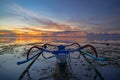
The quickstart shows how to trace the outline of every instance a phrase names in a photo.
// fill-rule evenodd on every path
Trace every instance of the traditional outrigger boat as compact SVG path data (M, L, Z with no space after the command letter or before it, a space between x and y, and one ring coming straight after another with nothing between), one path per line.
M69 53L76 52L74 51L79 51L80 53L80 54L89 56L90 57L96 60L103 61L107 60L104 58L102 58L98 57L98 54L95 48L91 45L80 46L78 43L73 43L74 44L67 45L60 45L58 46L49 44L45 44L41 47L43 48L40 48L36 46L31 47L28 51L27 55L27 59L23 61L17 62L18 65L25 63L31 60L36 57L41 55L41 53L43 57L46 58L43 54L43 52L46 52L54 54L57 59L59 60L59 64L63 64L64 66L64 62L65 63L67 58L68 58ZM42 52L36 54L33 56L29 58L29 55L30 51L34 48L36 48ZM83 50L83 49L87 47L90 47L94 50L95 54L96 55L93 55ZM77 44L79 47L75 49L71 50L66 50L65 48L68 46L74 45L75 44ZM47 45L52 46L58 47L58 50L54 51L51 50L47 50L46 47ZM50 56L49 58L51 58Z
M85 54L86 55L90 57L95 60L104 61L107 59L105 58L98 57L98 54L94 46L88 44L88 45L81 46L77 43L72 43L74 44L66 45L60 45L56 46L58 45L46 44L42 45L42 47L35 46L31 47L28 51L26 60L21 61L17 62L17 65L20 65L25 63L33 59L33 60L30 64L26 69L29 69L31 65L35 62L37 58L41 55L44 57L42 58L49 59L53 57L56 57L59 67L58 67L60 71L64 71L65 67L67 63L67 59L70 58L70 53L74 53L75 51L79 51L81 55L85 58L86 58ZM31 57L29 57L30 53L30 51L34 48L35 48L39 50L40 50L40 52L36 54ZM92 48L95 54L94 55L85 51L84 48L85 48L88 47ZM78 46L76 49L72 49L68 50L65 48L73 45L77 45ZM55 56L46 57L44 56L44 52L51 53ZM47 48L48 46L52 46L57 47L57 50L48 50ZM27 71L28 70L25 70L22 75L24 75ZM20 78L22 77L21 75Z

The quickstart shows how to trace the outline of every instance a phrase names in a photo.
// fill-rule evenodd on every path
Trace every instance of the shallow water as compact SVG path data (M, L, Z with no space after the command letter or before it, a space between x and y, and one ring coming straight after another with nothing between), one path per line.
M87 62L82 55L81 55L79 59L77 58L79 54L78 52L72 53L70 54L71 58L70 64L67 64L68 66L66 71L63 76L58 70L58 68L57 61L55 57L47 60L43 58L41 55L29 69L25 74L21 80L120 80L120 44L119 40L94 40L96 41L80 38L73 38L75 39L67 38L60 39L56 38L45 38L41 40L41 38L29 39L12 39L14 38L7 40L7 37L6 40L1 40L0 51L0 79L3 80L19 80L21 75L26 68L31 62L31 61L27 63L20 65L16 65L17 61L25 60L26 58L26 54L29 48L34 45L40 46L45 43L49 43L58 45L61 44L69 44L75 42L80 42L78 43L82 46L86 44L90 44L96 47L97 51L98 52L100 57L104 57L109 59L109 61L102 61L104 62L98 61L92 60L92 59L88 57L89 61L93 63L92 64ZM51 54L45 53L46 56L51 56ZM109 43L109 45L106 45L106 43ZM89 49L86 49L86 51L88 50L89 52ZM71 65L71 69L70 67Z

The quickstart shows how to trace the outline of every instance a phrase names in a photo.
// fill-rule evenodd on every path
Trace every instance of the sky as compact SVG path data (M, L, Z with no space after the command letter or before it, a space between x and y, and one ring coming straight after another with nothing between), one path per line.
M103 32L104 33L120 33L120 0L0 0L0 34L3 34L11 32L31 32L50 31L56 32L63 31L83 31L89 33L93 32L95 33L99 33Z

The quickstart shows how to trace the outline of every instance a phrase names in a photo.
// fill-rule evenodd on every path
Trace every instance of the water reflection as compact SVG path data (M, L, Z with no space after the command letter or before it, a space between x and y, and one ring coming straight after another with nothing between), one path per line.
M53 42L57 43L62 42L85 42L92 41L90 42L99 41L111 41L113 40L115 42L120 41L119 39L106 39L108 40L103 39L99 39L91 38L93 39L83 38L59 37L32 37L26 38L22 37L16 38L8 37L6 38L0 38L0 43L4 43L2 44L9 43L16 43L15 45L11 45L3 46L0 47L0 54L3 54L1 55L0 56L0 79L3 80L17 80L20 75L24 69L25 69L28 64L26 66L26 64L22 66L18 66L17 67L16 62L25 58L21 55L25 54L28 49L31 45L26 45L28 44L22 45L18 45L16 44L27 43L33 43L37 42L46 43ZM77 74L77 78L73 76L76 76L74 75L70 75L73 77L77 80L78 76L80 79L81 77L86 79L81 79L84 80L99 80L104 78L106 80L119 80L120 78L119 76L120 72L120 52L120 48L117 42L115 45L111 45L111 42L109 46L108 46L100 44L92 44L97 46L97 49L98 53L101 53L101 50L103 54L98 54L101 56L107 57L113 60L109 61L108 61L104 63L99 64L98 62L97 67L97 69L94 69L90 70L88 65L88 69L87 71L83 68L86 67L86 63L84 59L82 61L82 59L74 61L71 63L73 68L75 68L72 70L76 70L73 72ZM45 61L40 58L39 60L38 58L38 62L31 66L31 68L26 71L25 77L29 79L27 80L32 80L32 78L35 80L39 80L35 78L44 79L50 79L51 76L52 76L55 78L53 75L56 74L60 74L58 73L60 72L56 73L55 70L58 67L53 65L55 65L55 59L50 60L46 61ZM89 79L90 74L92 77L92 79L91 78ZM47 73L44 72L48 71L47 72ZM77 65L75 64L78 63ZM70 78L72 79L71 76ZM87 44L86 42L85 44ZM35 45L34 43L33 45ZM98 67L99 65L99 69ZM51 75L49 75L50 73ZM43 76L40 76L41 75Z
M24 43L29 43L38 42L42 42L42 38L29 38L21 37L17 37L19 38L14 38L16 39L12 42L17 44Z
M0 43L14 43L18 44L23 43L33 43L38 42L45 43L48 42L46 43L51 42L84 42L88 40L85 38L78 38L66 37L68 38L64 37L3 37L1 38L0 39Z
M14 43L18 44L25 43L33 43L38 42L43 43L56 42L54 43L58 42L71 43L76 42L80 43L81 42L98 42L109 41L113 42L111 41L118 41L119 43L120 39L120 38L93 38L79 37L0 37L0 43Z
M93 73L90 69L90 73L89 70L84 72L79 72L77 76L70 71L69 66L65 66L68 68L63 72L59 71L58 69L59 65L58 67L57 62L54 68L52 64L52 67L49 67L45 69L46 68L40 69L36 69L39 67L33 67L35 68L34 70L32 66L34 65L35 59L26 67L26 68L19 77L18 80L50 80L48 79L53 80L104 80L103 76L101 74L97 68L92 64L89 62L88 61L89 65L90 66L91 66L93 70ZM81 73L87 73L83 75ZM46 76L43 76L44 74ZM43 75L41 75L42 73Z
M16 38L5 37L0 37L0 43L10 43L16 40L14 39Z

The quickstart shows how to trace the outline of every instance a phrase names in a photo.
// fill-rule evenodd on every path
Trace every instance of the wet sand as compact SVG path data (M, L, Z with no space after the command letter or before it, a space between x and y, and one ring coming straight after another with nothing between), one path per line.
M104 57L108 59L108 61L102 61L104 62L98 61L92 60L92 59L88 57L88 59L90 62L90 63L86 61L86 59L81 55L80 54L80 58L77 58L79 54L78 52L71 53L70 56L71 56L70 60L70 64L67 64L67 68L68 68L62 76L58 70L58 68L57 61L55 57L47 60L43 58L40 56L29 69L23 77L22 80L119 80L120 78L119 76L120 72L120 44L118 43L109 43L109 45L106 43L92 42L88 42L90 43L80 43L81 45L82 46L86 44L90 44L96 47L99 57ZM43 43L30 43L28 44L9 44L0 46L0 79L3 80L18 80L21 75L26 68L32 61L29 62L21 65L16 65L17 61L25 60L26 58L26 54L28 50L31 46L36 45L40 47ZM87 47L86 51L92 52L93 51L88 48ZM43 53L47 56L51 56L51 54L45 53ZM62 43L59 43L55 45L58 45Z

